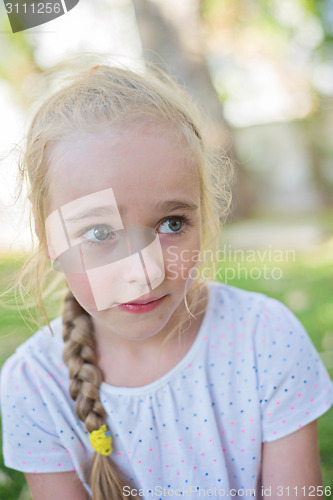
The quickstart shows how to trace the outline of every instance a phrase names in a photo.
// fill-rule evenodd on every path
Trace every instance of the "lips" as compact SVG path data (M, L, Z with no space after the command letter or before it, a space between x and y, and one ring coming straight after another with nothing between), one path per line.
M126 303L121 304L124 305L133 305L131 304L137 305L148 304L148 303L156 301L162 298L164 296L156 297L148 296L150 297L146 297L145 300L139 300Z

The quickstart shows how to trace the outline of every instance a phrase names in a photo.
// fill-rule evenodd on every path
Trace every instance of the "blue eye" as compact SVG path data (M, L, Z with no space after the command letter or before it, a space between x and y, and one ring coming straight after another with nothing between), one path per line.
M82 234L88 241L90 243L101 243L109 239L112 234L112 232L108 226L104 225L100 225L88 229L87 231Z
M163 234L179 234L184 232L186 230L182 227L185 225L189 225L189 222L186 216L173 216L173 217L169 217L164 220L160 225L159 228L159 232ZM162 231L161 228L165 228Z

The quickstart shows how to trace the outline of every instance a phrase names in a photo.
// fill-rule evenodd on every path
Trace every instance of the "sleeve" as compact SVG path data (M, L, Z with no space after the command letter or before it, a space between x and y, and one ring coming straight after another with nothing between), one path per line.
M37 377L38 369L15 352L5 363L1 371L1 406L4 462L7 467L24 472L59 472L73 470L73 463L69 453L61 441L55 422L42 395L40 384Z
M268 299L259 317L255 343L257 379L262 421L262 438L263 442L275 440L295 431L319 417L329 409L333 401L333 386L326 369L303 326L291 311L276 299Z

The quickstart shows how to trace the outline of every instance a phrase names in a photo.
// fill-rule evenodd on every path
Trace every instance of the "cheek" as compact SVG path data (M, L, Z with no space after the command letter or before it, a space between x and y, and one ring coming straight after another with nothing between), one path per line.
M83 308L88 310L96 308L95 301L91 287L86 273L76 274L71 274L69 273L65 275L67 283L73 294L79 303Z
M166 246L163 250L164 259L167 277L172 280L181 280L179 281L187 280L189 276L196 276L194 270L191 274L191 270L197 266L199 262L200 250L200 237L194 237L184 245L173 244Z

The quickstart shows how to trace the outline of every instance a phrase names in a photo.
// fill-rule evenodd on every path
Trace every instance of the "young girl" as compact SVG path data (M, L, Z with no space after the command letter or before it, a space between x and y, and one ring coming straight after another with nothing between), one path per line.
M39 243L38 252L30 264L39 282L42 278L44 261L64 276L67 288L62 314L20 346L2 367L1 394L4 457L6 466L25 472L34 500L66 500L140 498L179 496L248 496L263 498L322 496L316 420L333 402L332 384L319 357L298 319L281 303L262 294L247 292L212 280L214 267L201 257L208 249L217 251L220 219L230 205L229 192L223 172L209 151L189 99L169 79L101 65L79 73L40 107L32 122L21 167L29 181L31 201Z

